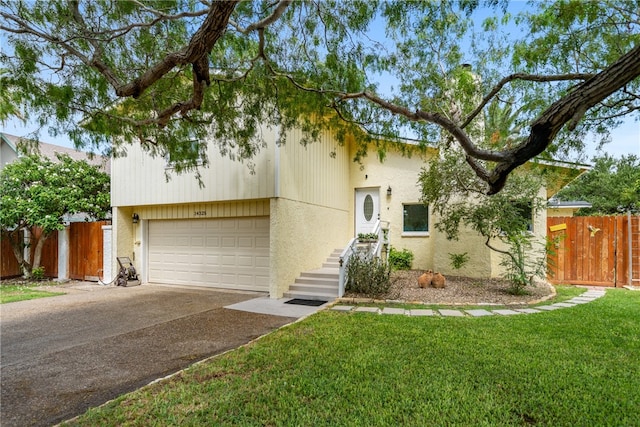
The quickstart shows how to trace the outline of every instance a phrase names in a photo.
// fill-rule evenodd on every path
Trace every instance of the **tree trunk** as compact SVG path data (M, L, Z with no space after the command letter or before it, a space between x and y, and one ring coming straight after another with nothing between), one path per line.
M38 238L35 243L35 247L34 251L33 260L31 263L31 270L40 267L41 261L42 252L45 242L51 234L51 232L47 233L43 231ZM31 234L34 236L34 233Z
M24 253L27 246L25 242L25 231L30 234L30 230L23 228L18 228L11 231L2 230L2 237L9 240L14 255L23 274L23 277L27 278L31 277L31 266L28 261L24 257Z

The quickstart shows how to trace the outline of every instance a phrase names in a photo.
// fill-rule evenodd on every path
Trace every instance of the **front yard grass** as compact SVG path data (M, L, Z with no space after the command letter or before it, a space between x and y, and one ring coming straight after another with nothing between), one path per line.
M42 290L37 288L55 285L55 282L8 282L0 284L0 304L53 296L63 295L65 293L59 292L53 292Z
M608 290L607 295L593 302L562 310L521 316L461 318L388 316L365 313L344 313L325 311L281 329L247 346L195 366L178 375L119 398L102 407L90 410L69 425L241 425L254 426L324 425L359 426L383 425L510 426L532 425L545 426L640 426L640 293L623 290Z

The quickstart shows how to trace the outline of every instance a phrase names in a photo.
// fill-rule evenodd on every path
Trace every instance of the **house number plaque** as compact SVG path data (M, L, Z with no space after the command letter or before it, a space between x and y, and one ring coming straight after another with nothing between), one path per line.
M198 217L202 216L206 216L207 214L208 213L204 210L199 210L201 211L194 211L194 216Z

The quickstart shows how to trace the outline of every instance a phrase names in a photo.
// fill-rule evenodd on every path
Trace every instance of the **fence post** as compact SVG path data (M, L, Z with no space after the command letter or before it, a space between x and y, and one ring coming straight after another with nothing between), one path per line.
M631 212L632 211L628 210L627 215L628 245L628 286L633 286L633 266L632 245L632 239L633 241L632 233L632 223Z
M70 226L66 224L64 229L58 231L58 280L65 280L69 279L69 264L70 248L69 244L70 232Z
M102 270L103 281L110 281L112 278L112 247L112 225L102 225L103 237L103 272Z

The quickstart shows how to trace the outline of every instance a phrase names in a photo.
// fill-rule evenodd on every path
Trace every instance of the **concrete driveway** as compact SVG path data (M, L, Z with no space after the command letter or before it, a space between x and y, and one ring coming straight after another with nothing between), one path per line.
M126 288L84 284L67 286L68 295L0 305L0 360L1 392L0 423L3 427L18 426L48 426L82 413L119 395L137 389L153 380L177 371L197 361L239 346L295 320L295 317L255 313L223 308L265 295L256 293L148 285Z

